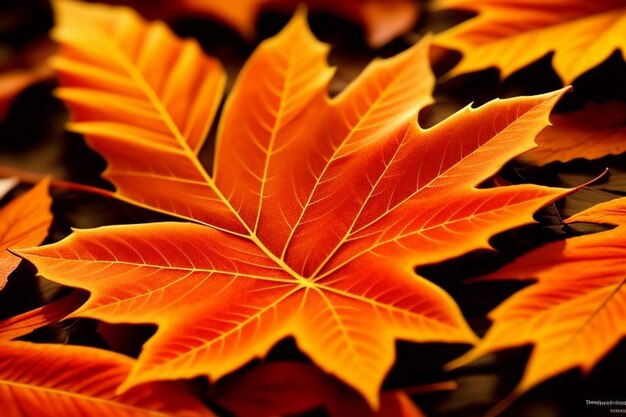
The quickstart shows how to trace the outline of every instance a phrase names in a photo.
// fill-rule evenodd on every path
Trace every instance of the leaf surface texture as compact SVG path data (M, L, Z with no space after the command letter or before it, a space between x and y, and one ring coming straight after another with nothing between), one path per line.
M461 51L463 55L461 62L451 71L453 75L495 67L499 69L503 78L554 51L552 62L554 68L565 84L569 84L580 75L600 64L617 50L623 51L626 46L626 6L622 0L604 0L600 1L574 0L531 1L525 0L437 0L433 6L438 9L457 9L477 12L478 16L439 34L434 41L439 45Z

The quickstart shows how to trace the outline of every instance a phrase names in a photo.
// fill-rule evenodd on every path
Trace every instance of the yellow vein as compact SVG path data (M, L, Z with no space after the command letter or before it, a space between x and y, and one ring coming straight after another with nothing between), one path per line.
M134 65L117 46L114 42L110 41L109 44L112 51L118 57L118 61L123 65L131 77L140 87L155 108L157 110L187 156L196 169L219 198L228 208L248 233L250 238L266 255L299 281L305 280L298 274L281 259L277 257L270 251L266 248L222 193L208 174L184 138L156 93Z
M334 149L333 153L326 162L321 172L317 177L314 185L311 190L298 219L294 224L288 237L284 245L280 258L282 260L284 259L289 245L294 236L297 229L304 217L307 207L310 205L316 190L317 190L325 174L335 160L339 152L349 141L371 114L376 110L378 105L387 95L392 86L398 81L399 77L395 77L380 93L379 95L342 140Z
M384 177L388 170L393 164L393 162L405 141L411 128L411 125L409 125L400 143L395 149L393 154L374 184L372 184L370 191L362 203L349 228L344 234L341 239L329 253L316 269L311 276L312 280L321 271L339 249L347 240L351 234L353 229L360 217L367 204L372 197L375 190Z
M292 58L291 53L287 58L287 67L284 79L283 89L280 91L281 95L279 99L279 107L276 114L266 153L263 172L261 180L261 188L259 192L259 199L256 217L254 227L254 233L257 232L262 209L270 162L278 131L281 125L284 114L286 101L287 101L286 97L291 85L291 79L293 71Z

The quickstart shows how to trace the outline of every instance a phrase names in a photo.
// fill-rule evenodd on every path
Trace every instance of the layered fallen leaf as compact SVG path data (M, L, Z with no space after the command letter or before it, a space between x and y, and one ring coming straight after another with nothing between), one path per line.
M519 159L525 162L541 166L556 161L566 162L578 158L595 159L610 155L617 155L626 152L626 104L614 101L602 104L590 103L581 110L552 116L553 126L547 128L541 132L537 139L538 147L520 156Z
M75 346L33 344L25 342L8 342L38 328L61 320L84 302L84 297L75 293L60 300L23 314L0 321L0 415L8 417L84 417L103 417L116 416L139 417L176 416L185 417L214 415L181 386L175 383L155 383L121 395L116 395L116 390L127 376L133 364L132 359L111 352ZM52 218L49 208L51 200L48 193L47 179L0 210L0 220L2 224L2 245L5 253L0 260L2 268L3 287L6 282L6 276L19 264L19 258L6 252L6 248L39 243L45 237Z
M17 316L0 321L0 415L8 417L57 417L61 415L69 417L103 417L116 416L141 417L174 416L189 417L214 416L181 385L176 383L160 383L150 384L132 392L121 395L116 395L116 389L127 376L134 360L111 352L76 346L36 344L24 342L8 342L14 338L24 335L35 329L62 319L84 302L84 297L75 293L60 300Z
M313 38L301 13L278 35L262 43L244 67L227 101L219 125L213 172L210 176L197 157L221 98L225 75L216 60L205 57L195 41L177 39L163 23L147 24L129 9L58 0L54 36L63 47L55 62L62 84L58 94L72 110L71 130L84 134L89 145L109 162L104 176L116 186L118 199L178 217L184 221L108 227L78 231L59 243L17 252L35 264L42 275L58 283L89 290L92 297L72 316L93 318L114 323L156 323L159 330L146 344L121 392L148 381L206 376L216 379L267 353L278 340L291 336L319 367L359 390L373 407L379 403L379 388L394 359L394 341L472 343L475 338L449 294L414 273L415 266L441 261L489 245L488 239L496 233L531 222L534 211L566 194L568 190L531 185L477 188L512 158L534 146L534 137L548 122L549 112L563 92L491 102L478 109L467 108L427 131L417 125L416 113L430 102L434 79L428 66L428 40L393 58L374 62L341 94L331 99L326 91L333 72L324 61L328 48Z
M0 121L5 118L11 105L17 96L26 88L40 81L50 78L51 72L50 68L36 67L37 68L27 69L13 70L0 73Z
M552 0L547 2L522 0L434 0L435 9L456 9L477 12L477 16L438 35L435 39L435 44L461 51L463 58L449 75L454 75L494 67L498 68L503 78L550 53L554 53L552 61L554 68L565 84L569 84L583 73L597 66L618 50L624 51L626 47L626 5L623 0Z
M490 314L493 324L481 343L465 356L456 361L456 365L467 363L487 353L503 349L532 344L533 349L523 377L516 390L518 394L558 374L576 368L587 374L626 334L626 322L624 318L626 307L626 258L624 251L626 240L626 198L621 198L597 205L568 219L567 223L581 222L611 224L617 226L611 230L594 234L575 237L546 245L521 257L485 279L491 280L512 279L526 280L535 279L536 283L520 291L508 299Z
M48 194L48 180L44 180L28 192L10 202L0 209L0 289L4 288L10 273L17 267L22 259L8 252L6 248L21 248L36 245L42 242L47 235L52 219L50 211L51 200Z
M171 382L150 384L120 395L115 394L117 387L127 376L133 365L134 360L115 353L97 349L76 346L35 344L24 342L0 342L0 413L5 417L111 417L209 417L214 415L180 384Z

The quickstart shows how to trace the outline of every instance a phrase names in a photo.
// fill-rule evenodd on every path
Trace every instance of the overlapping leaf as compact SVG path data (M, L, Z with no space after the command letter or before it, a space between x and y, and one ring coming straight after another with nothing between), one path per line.
M626 104L618 102L608 102L603 104L590 103L581 110L552 116L554 126L546 128L537 138L538 147L520 156L519 160L537 165L543 165L556 161L566 162L578 158L595 159L610 155L616 155L626 152Z
M327 48L313 38L300 14L276 37L262 43L243 69L227 102L219 126L213 174L209 176L196 157L220 96L224 77L216 61L204 57L194 42L177 40L162 23L148 25L128 10L63 1L56 3L58 22L54 36L64 45L56 64L63 81L59 94L73 111L71 129L85 134L89 144L109 161L106 177L116 185L118 198L192 221L109 227L77 232L58 244L20 251L46 277L61 284L88 289L92 297L75 315L112 322L157 323L158 330L145 346L122 390L148 381L208 375L216 379L269 350L281 337L294 336L298 345L317 365L359 390L373 406L377 404L381 382L394 360L394 341L398 338L416 342L472 342L474 338L453 300L442 289L415 275L412 268L487 246L491 235L532 221L532 213L568 191L530 185L483 189L476 188L511 158L533 147L535 135L546 125L550 110L562 92L490 103L478 109L466 108L431 130L422 130L415 119L418 110L429 103L434 79L428 67L427 40L391 59L374 62L345 92L330 100L326 89L333 72L325 63Z
M4 288L10 273L18 266L21 259L8 252L7 248L29 247L41 243L47 235L53 217L50 211L51 200L48 194L48 180L44 180L30 191L10 202L0 209L0 289Z
M5 417L111 417L209 417L214 415L178 383L153 383L120 395L116 395L116 390L132 368L133 360L121 355L97 349L76 346L33 344L25 342L0 342L0 413Z
M463 55L461 62L451 71L454 75L496 66L504 77L554 51L553 66L565 84L569 84L580 75L601 63L617 50L625 51L626 43L626 4L621 0L552 0L547 2L522 0L436 0L434 4L437 9L456 9L476 11L479 15L438 35L435 41L439 45L461 51Z
M534 345L525 373L517 389L518 394L553 376L577 367L587 374L626 334L626 322L623 315L626 310L626 256L624 252L626 241L626 199L621 198L597 205L568 219L567 223L582 222L611 224L617 226L611 230L595 234L580 236L546 245L518 259L485 279L516 279L525 280L536 279L536 283L520 291L507 300L490 314L493 324L486 336L476 348L458 360L456 364L466 363L488 352L530 344Z
M125 379L133 366L133 360L110 352L75 346L45 345L8 341L14 338L24 335L35 329L62 319L84 302L83 295L75 293L60 300L31 311L0 321L0 415L8 417L57 417L108 416L144 417L171 416L190 417L213 416L207 409L181 386L175 383L155 383L121 395L116 395L116 389ZM0 211L0 218L3 223L3 245L12 247L37 243L46 235L52 217L49 211L48 181L44 181L30 191L11 202ZM7 252L1 262L6 271L12 270L21 259Z

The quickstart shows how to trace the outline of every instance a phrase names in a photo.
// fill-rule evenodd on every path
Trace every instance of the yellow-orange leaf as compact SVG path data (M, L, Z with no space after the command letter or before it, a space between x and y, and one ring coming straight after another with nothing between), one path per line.
M88 135L88 143L110 162L104 177L116 185L119 198L160 210L203 221L211 221L215 226L231 229L240 227L201 173L197 156L221 99L225 78L221 65L214 59L205 57L195 40L180 41L163 22L147 26L136 13L126 8L112 9L103 5L84 7L80 2L57 2L56 26L52 35L62 46L63 51L53 60L63 87L56 92L70 107L74 114L71 129ZM163 196L183 193L186 197L177 203ZM165 166L163 160L176 161Z
M181 13L206 13L219 19L238 30L243 35L249 38L254 36L257 16L263 10L294 11L299 4L305 4L313 10L327 11L357 22L364 25L368 42L375 47L382 46L393 38L410 30L417 20L419 12L418 2L414 0L345 0L341 1L323 0L239 0L235 8L229 0L181 0L178 7Z
M214 415L180 385L176 383L153 383L120 395L115 394L117 388L131 370L134 360L111 352L89 348L74 346L34 344L23 342L0 342L0 414L4 417L148 417L210 417Z
M10 273L18 266L20 259L8 252L6 248L16 248L27 247L41 243L47 235L53 217L50 211L51 200L48 194L49 180L45 180L23 195L10 202L0 210L0 289L4 288Z
M626 334L626 323L623 316L626 306L626 257L623 252L626 241L626 197L595 206L568 219L567 223L580 222L606 223L618 226L611 230L595 234L576 237L546 245L518 259L485 279L506 279L511 278L523 280L536 279L536 283L520 291L508 299L490 314L493 325L479 345L465 356L456 361L457 365L466 363L484 354L498 350L530 344L534 346L522 380L517 389L518 394L545 380L570 369L579 368L587 374Z
M566 162L578 158L595 159L610 155L616 155L626 152L626 104L618 102L608 102L604 104L590 103L581 110L552 116L554 126L546 128L537 138L538 147L520 156L519 159L525 162L541 166L556 161Z
M57 38L64 44L59 59L65 100L74 112L70 127L86 134L87 141L109 161L108 175L118 187L117 197L194 221L108 227L76 232L60 243L18 252L36 265L42 275L58 283L90 290L90 300L74 314L115 323L156 323L159 330L146 344L122 390L148 381L208 375L215 379L264 354L279 340L290 335L318 366L359 390L374 407L379 401L379 388L394 359L394 340L471 343L475 338L449 294L413 272L415 266L435 262L488 246L488 239L495 234L532 221L533 212L565 194L567 190L530 185L482 189L476 187L497 172L508 160L534 146L534 137L548 122L549 112L563 92L492 102L478 109L466 108L430 130L418 127L416 113L429 102L434 79L429 68L427 39L394 58L374 62L341 94L330 100L326 89L331 73L324 60L326 48L313 38L301 13L276 37L263 43L246 64L224 109L219 128L213 175L206 174L187 136L178 132L160 93L147 86L146 73L167 71L175 60L160 61L147 40L151 32L167 33L160 23L147 25L129 10L59 0ZM171 86L171 102L184 107L198 98L175 86L182 81L175 70L160 85ZM115 96L115 112L99 98ZM197 83L215 76L211 71L203 71ZM151 66L142 66L140 57L149 54ZM208 58L194 59L202 68ZM208 106L205 116L210 120L213 107ZM168 34L171 45L182 44ZM158 44L161 56L168 45Z
M617 50L626 50L626 5L623 0L603 0L599 1L575 0L530 1L526 0L436 0L433 6L439 9L458 9L478 12L479 15L438 35L434 41L439 45L461 51L463 55L461 62L452 70L451 76L496 66L504 77L554 51L553 66L565 84L569 84L580 75L601 63Z

